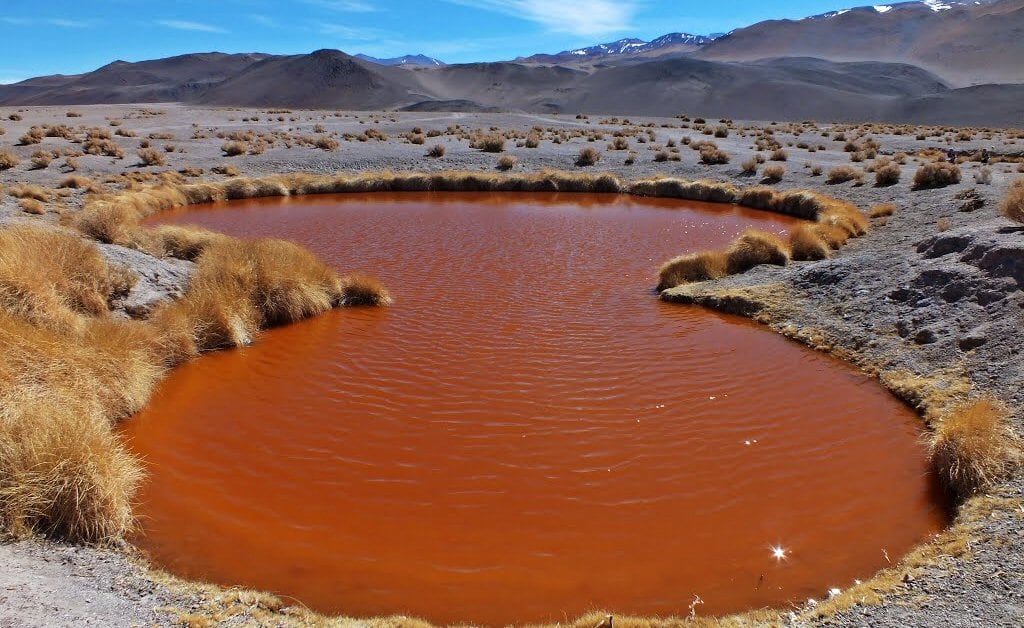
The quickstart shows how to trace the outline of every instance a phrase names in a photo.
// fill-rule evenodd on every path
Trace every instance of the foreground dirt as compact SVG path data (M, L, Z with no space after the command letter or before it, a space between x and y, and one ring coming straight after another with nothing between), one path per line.
M965 163L963 182L942 189L911 191L911 180L918 164L909 158L898 184L886 188L850 183L830 185L809 166L855 165L826 124L798 136L776 132L790 156L779 188L811 188L867 207L887 201L897 204L896 214L828 261L759 268L738 277L674 290L665 297L753 316L781 333L858 363L910 402L927 393L931 408L969 393L994 395L1009 405L1017 431L1024 433L1021 351L1024 346L1024 235L995 210L1016 172L1016 164L993 164L990 184L974 181L982 166ZM468 142L444 134L417 146L400 136L416 127L444 130L448 126L528 130L533 126L607 131L604 141L573 138L558 144L545 140L534 150L508 143L505 153L519 157L513 171L572 170L581 147L598 147L603 158L591 171L610 171L627 180L656 174L727 181L749 187L759 180L743 175L739 164L754 154L754 136L737 133L713 140L733 158L728 165L709 166L698 163L696 152L682 146L680 162L654 162L654 146L684 139L711 139L689 129L661 128L681 121L671 119L631 120L655 125L656 142L630 145L637 154L634 165L625 165L626 151L605 151L611 132L624 126L560 116L496 114L342 114L298 111L286 113L152 106L75 107L81 118L65 118L66 108L21 109L22 121L7 120L13 109L0 111L0 148L19 155L22 165L0 172L0 185L30 183L52 188L67 175L57 159L48 168L30 169L34 150L75 148L65 140L49 137L38 146L13 146L32 124L62 124L106 127L113 118L138 137L114 139L125 148L126 159L82 155L76 173L100 181L105 175L153 173L190 168L203 171L196 180L223 178L210 169L230 163L245 176L297 171L434 170L461 169L494 171L499 156L471 148ZM977 507L965 509L955 552L903 572L882 605L859 605L819 618L812 602L794 610L785 621L791 624L992 626L1024 623L1024 484L1018 477ZM96 550L28 541L0 546L0 625L144 625L177 623L179 614L166 609L201 610L208 607L200 590L150 572L128 549ZM142 279L122 306L125 315L143 313L153 304L182 292L191 264L159 259L120 247L103 246L106 256L135 269ZM361 133L371 126L389 134L388 141L342 141L336 151L278 144L259 153L226 158L215 133L250 130L302 135ZM85 192L73 190L49 205L45 214L30 217L9 194L0 196L0 222L27 220L60 221L60 213L72 213L84 202ZM948 147L944 141L873 132L883 154ZM997 154L1020 155L1017 137L997 132L953 144L961 152L991 147ZM136 163L137 142L153 134L174 139L151 140L156 147L173 144L165 166L147 167ZM267 620L254 609L237 606L218 620L240 623ZM440 142L447 147L444 158L425 157L426 148ZM796 147L801 142L826 148L812 152Z

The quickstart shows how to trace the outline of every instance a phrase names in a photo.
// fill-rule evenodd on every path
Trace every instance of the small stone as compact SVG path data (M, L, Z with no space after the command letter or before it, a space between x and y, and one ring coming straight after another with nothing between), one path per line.
M918 331L914 337L914 342L920 345L931 344L937 341L938 337L935 331L931 329L926 328Z

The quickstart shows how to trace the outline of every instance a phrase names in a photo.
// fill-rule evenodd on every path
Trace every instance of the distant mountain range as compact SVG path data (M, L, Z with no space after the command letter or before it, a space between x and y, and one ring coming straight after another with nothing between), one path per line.
M927 0L856 8L795 20L770 20L717 37L673 33L651 41L629 39L551 54L537 54L514 61L449 65L421 54L384 60L327 49L301 55L203 53L134 63L118 61L82 75L53 75L0 86L0 105L56 105L176 101L206 105L303 108L511 111L669 116L679 114L752 119L880 120L958 124L1020 126L1024 116L1024 0L978 0L970 2Z
M516 58L516 62L533 63L573 63L599 61L614 58L648 56L652 53L660 55L672 53L685 53L692 52L714 41L715 37L682 33L671 33L648 42L640 39L630 38L573 50L568 50L555 54L537 54L527 57Z
M408 66L435 67L447 65L447 64L435 58L426 56L421 54L408 55L392 58L377 58L363 54L356 54L356 58L381 65L390 66Z

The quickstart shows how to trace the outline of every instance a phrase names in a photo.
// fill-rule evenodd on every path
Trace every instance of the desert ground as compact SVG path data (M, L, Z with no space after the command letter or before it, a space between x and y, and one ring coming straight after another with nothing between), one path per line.
M787 189L806 189L855 204L864 211L890 202L896 207L873 218L870 231L825 260L759 266L742 274L667 290L661 297L750 316L774 331L855 363L922 412L924 422L937 426L945 412L970 397L990 397L1004 405L1012 428L1024 433L1021 351L1024 317L1024 232L998 209L1014 181L1024 176L1024 131L913 125L713 120L498 113L366 112L216 108L173 104L0 108L0 153L14 156L0 173L0 227L27 221L69 225L90 195L170 180L186 183L289 173L482 171L491 174L563 171L612 174L624 183L657 176ZM1017 473L963 499L954 528L863 587L782 610L775 622L796 625L1021 625L1024 614L1024 481ZM0 626L298 623L321 620L270 596L187 583L155 571L128 545L99 548L59 544L35 537L0 543ZM155 306L184 292L194 264L112 244L100 244L106 259L131 267L140 279L116 305L116 316L145 317ZM948 186L914 189L915 172L950 149L956 151L962 178ZM728 156L728 163L706 164L692 144L711 141ZM878 186L875 171L897 163L898 181ZM356 625L398 625L412 620L339 621ZM94 155L84 148L91 128L96 141ZM596 164L580 158L583 149L596 150ZM497 134L506 138L501 150L486 141ZM782 167L778 177L764 177L767 166ZM978 162L982 149L991 151L991 164ZM853 168L850 180L839 182L841 168ZM651 286L656 284L658 267L651 267ZM764 163L744 164L759 154Z

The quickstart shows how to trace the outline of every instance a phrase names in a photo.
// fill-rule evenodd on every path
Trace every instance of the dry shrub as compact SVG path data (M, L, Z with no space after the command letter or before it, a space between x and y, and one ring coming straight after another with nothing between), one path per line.
M896 211L896 205L893 203L883 203L885 204L874 205L869 211L868 216L871 218L876 218L892 216Z
M789 262L790 257L788 246L775 234L758 230L748 229L726 250L727 260L727 266L729 274L737 274L745 272L757 266L766 264L784 266Z
M788 159L788 155L786 151L782 148L778 148L773 151L770 156L769 159L773 161L785 161Z
M672 259L664 264L659 271L659 280L657 288L659 292L687 283L700 282L725 277L728 273L727 268L728 264L726 256L723 252L706 251L698 253L682 255Z
M238 176L239 172L238 168L232 165L228 164L222 164L211 168L211 171L217 174L230 177Z
M16 198L30 198L39 201L49 201L50 195L45 189L38 185L30 184L19 184L11 187L8 191L9 195Z
M1000 211L1004 216L1013 221L1020 223L1024 223L1024 178L1018 178L1010 187L1006 195L1000 205Z
M436 144L427 151L426 155L430 157L437 158L443 157L446 152L446 147L442 144Z
M851 166L842 165L831 169L828 173L826 182L829 184L838 184L853 180L859 182L863 181L863 172L860 170Z
M975 182L980 185L990 185L992 182L992 170L988 167L983 167L973 174Z
M248 150L248 145L242 142L236 141L227 142L222 145L221 149L225 156L235 156L244 155Z
M497 169L504 171L510 170L516 166L518 162L518 158L513 155L504 155L500 157L497 163Z
M796 261L808 261L825 259L829 256L831 245L824 238L816 225L800 224L790 230L789 243L792 259Z
M901 170L899 164L894 162L888 162L876 166L875 171L875 185L879 187L890 186L899 182L901 175Z
M943 161L941 162L932 162L924 164L915 173L913 185L914 190L943 187L954 184L959 183L961 179L961 171L959 166L948 162Z
M6 170L15 167L20 163L20 159L14 154L8 151L0 151L0 171Z
M504 137L496 133L481 137L475 142L474 147L486 152L497 153L505 150L505 143L506 141Z
M759 166L759 163L755 157L751 157L751 158L741 163L741 173L745 175L752 175L756 174Z
M25 213L40 215L46 213L42 203L33 199L27 198L19 200L19 205Z
M600 152L596 149L592 147L584 147L578 154L575 164L580 167L585 167L595 165L600 160L601 156Z
M314 143L317 148L327 151L334 151L339 148L340 144L337 140L328 136L318 136Z
M360 274L353 274L341 279L341 295L338 303L343 306L386 306L391 304L392 300L388 291L379 280L369 276Z
M165 156L157 150L152 148L145 148L139 150L137 153L141 164L147 166L162 166L166 164Z
M943 217L938 220L937 225L937 230L940 232L944 232L948 231L952 228L953 224L952 220L947 217Z
M781 180L785 173L785 169L782 165L776 164L765 166L762 172L765 182L775 183Z
M930 451L933 468L952 493L961 499L986 491L1009 476L1019 463L1020 459L1019 445L1008 423L1005 409L996 401L989 399L977 399L955 408L942 419L935 431Z
M706 143L699 148L700 161L705 164L710 165L728 164L730 160L729 155L724 151L720 149L712 143Z
M66 177L59 183L58 187L64 189L64 188L77 189L85 189L90 187L93 183L90 178L79 175L73 175Z
M31 157L32 169L45 169L50 165L53 159L53 155L48 151L44 151L40 150L33 153Z

